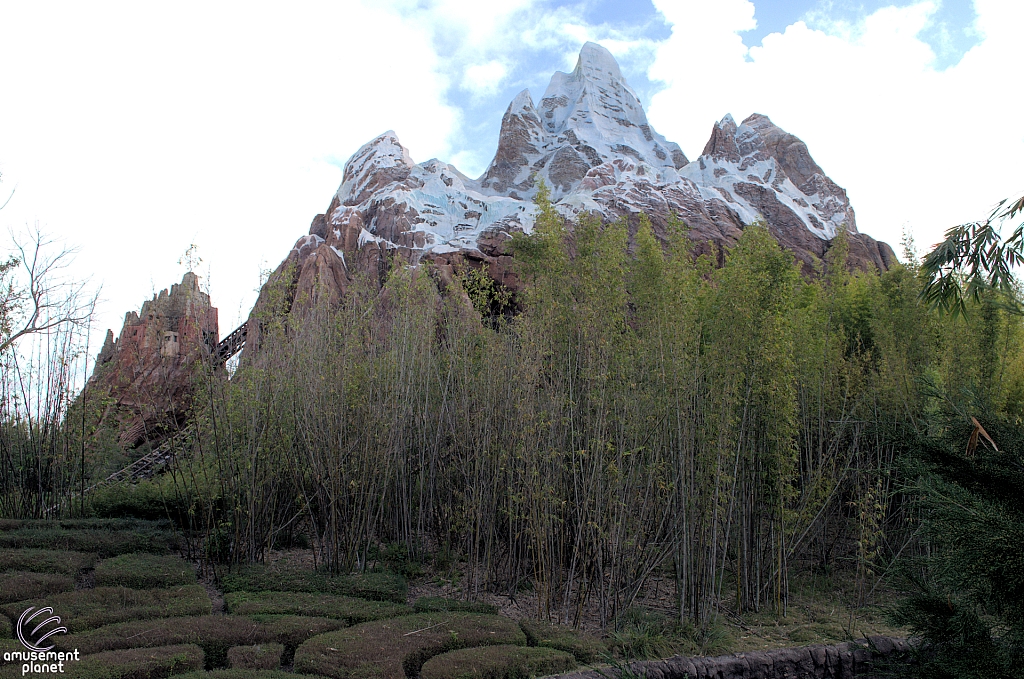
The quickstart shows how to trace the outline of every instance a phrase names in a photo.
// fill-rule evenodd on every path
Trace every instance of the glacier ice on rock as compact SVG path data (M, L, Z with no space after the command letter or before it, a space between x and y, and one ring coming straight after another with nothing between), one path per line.
M514 293L524 288L506 244L516 232L531 232L538 211L533 201L542 181L548 186L555 210L569 219L589 214L608 221L624 219L635 229L640 212L648 216L656 236L667 240L673 217L684 221L694 252L724 264L725 250L737 242L748 224L763 219L780 246L792 252L806 273L812 275L842 227L850 233L849 264L860 269L887 269L897 258L889 246L857 232L855 216L845 191L831 180L811 157L805 143L756 113L739 123L729 114L713 125L710 139L700 155L690 163L680 148L652 128L636 95L627 84L610 52L597 44L586 43L571 74L556 71L539 102L526 89L516 95L503 115L496 151L484 174L474 180L438 158L417 164L394 131L387 131L359 148L345 164L343 179L325 214L315 216L310 227L270 277L266 286L285 281L291 311L314 304L318 298L337 304L358 278L381 290L392 267L430 262L440 285L454 285L464 267L474 268ZM245 352L260 351L260 323L251 323ZM263 288L253 312L277 308L277 298Z
M546 184L556 209L567 218L590 212L606 219L628 218L644 211L661 225L673 214L685 220L697 238L724 244L732 243L745 225L763 218L782 243L808 262L799 249L823 253L827 243L843 227L856 234L855 218L845 191L830 180L813 160L803 142L774 125L767 117L756 113L739 124L728 114L713 126L712 135L700 157L690 163L679 146L652 129L640 101L623 76L611 52L590 41L583 46L573 72L556 72L537 103L526 89L516 95L505 112L494 157L481 177L472 179L438 158L417 164L392 130L363 145L345 164L343 180L326 215L327 227L319 229L339 251L361 248L371 243L379 249L399 249L414 262L423 256L477 251L518 231L530 232L537 212L533 200L542 181ZM311 253L319 243L306 243L301 250Z

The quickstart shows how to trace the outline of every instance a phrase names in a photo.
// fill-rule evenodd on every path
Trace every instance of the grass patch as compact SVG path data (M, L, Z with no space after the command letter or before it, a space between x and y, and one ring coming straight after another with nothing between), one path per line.
M636 606L626 611L617 622L617 628L609 637L608 645L616 656L628 660L664 658L673 655L716 655L731 652L734 641L727 628L719 622L700 630L688 623L681 626L678 620L661 612Z
M11 622L4 616L0 616L0 639L4 640L13 639L13 630ZM0 646L0 651L7 650L1 647Z
M280 668L284 646L279 643L269 643L250 646L238 646L227 649L228 667L236 669L259 670L274 670Z
M424 679L523 679L570 671L577 667L577 662L572 654L547 647L521 647L509 645L497 645L485 647L461 649L438 655L428 660L422 667L420 677Z
M460 600L441 597L421 597L415 602L414 606L416 613L439 612L467 612L487 614L498 614L497 606L481 602Z
M95 553L71 551L36 549L9 549L0 549L0 571L18 571L61 574L73 576L93 566L98 558Z
M0 611L15 620L27 606L50 606L72 633L88 630L125 621L182 616L192 616L207 615L211 613L212 604L204 588L198 585L166 589L136 590L120 587L99 587L92 589L66 592L49 596L45 598L0 605Z
M194 567L180 557L169 555L165 556L145 553L134 553L122 555L101 561L95 568L94 577L96 586L120 586L135 589L167 588L171 587L196 584L196 577Z
M582 664L591 664L602 658L609 651L604 643L599 639L593 636L580 633L571 628L542 621L532 620L522 620L518 623L525 634L529 645L554 649L572 654L577 661Z
M331 575L309 569L287 565L275 565L256 564L240 567L239 571L221 576L221 587L226 592L262 592L267 591L316 592L347 596L380 601L405 602L408 588L405 578L395 573L381 572L346 575Z
M367 623L314 637L301 645L295 654L294 667L297 672L321 674L338 679L356 677L363 679L417 676L424 662L436 655L461 648L498 644L525 645L526 637L514 621L498 616L467 613L430 613Z
M7 604L13 602L36 598L73 590L75 585L74 580L71 576L48 573L14 572L0 573L0 604Z
M164 679L170 676L202 668L204 661L203 651L195 645L176 645L167 647L130 649L105 652L82 657L79 661L64 662L64 673L53 675L77 679ZM14 662L3 667L0 673L0 677L22 677L21 663ZM26 676L40 676L34 673Z
M287 614L331 618L343 620L350 625L411 614L413 609L404 605L379 601L371 601L344 596L320 593L298 592L231 592L225 595L225 602L229 613L244 615L275 614Z
M100 557L107 557L134 552L167 553L177 550L179 540L169 530L147 527L129 531L115 531L96 528L71 528L57 527L49 528L30 527L0 532L0 548L17 549L41 549L97 552Z

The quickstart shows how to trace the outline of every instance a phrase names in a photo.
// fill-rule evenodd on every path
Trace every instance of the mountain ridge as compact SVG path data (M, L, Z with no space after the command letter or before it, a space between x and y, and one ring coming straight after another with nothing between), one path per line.
M782 246L791 250L809 275L840 229L849 233L851 267L884 270L897 261L891 247L857 231L856 217L847 195L812 158L805 143L757 112L738 124L729 114L714 124L703 153L691 162L678 146L654 130L610 52L596 43L585 43L572 73L556 72L538 103L526 89L514 97L503 117L496 152L482 175L474 180L439 158L416 163L394 131L387 131L362 146L345 164L343 179L326 212L314 218L308 234L300 238L275 273L292 277L288 289L316 298L318 282L325 283L330 297L339 298L357 275L368 275L382 285L389 258L396 254L412 265L431 260L447 280L460 265L486 269L491 277L514 290L520 286L504 244L517 232L530 233L537 210L533 202L541 182L548 186L554 208L569 221L588 213L610 222L624 217L634 228L641 212L649 217L657 235L662 238L673 215L684 221L698 253L714 253L719 261L747 225L762 219Z

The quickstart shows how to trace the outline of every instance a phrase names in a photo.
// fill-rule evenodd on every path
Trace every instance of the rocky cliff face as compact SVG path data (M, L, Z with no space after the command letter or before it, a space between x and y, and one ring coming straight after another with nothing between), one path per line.
M159 437L166 429L184 421L194 364L208 357L219 339L218 310L211 306L209 296L200 290L197 276L190 272L184 275L182 282L162 291L151 300L144 302L140 312L128 312L117 340L109 329L87 387L89 402L103 405L96 415L99 426L116 429L119 443L126 448Z
M673 213L687 224L700 252L732 245L747 224L763 219L781 244L793 252L809 274L841 228L850 233L850 262L854 267L886 269L896 260L891 247L857 231L855 216L845 191L825 175L801 140L775 126L766 116L754 114L738 125L729 114L716 124L701 156L691 163L679 148L652 129L641 106L610 53L597 44L585 44L573 73L556 72L538 104L525 89L513 100L503 117L497 152L484 174L475 181L439 159L416 164L393 132L388 131L360 148L345 165L343 180L326 213L314 219L308 235L301 238L271 280L286 278L294 299L312 298L322 286L333 297L341 296L356 274L381 279L390 254L414 264L426 259L434 262L443 277L450 277L453 265L485 267L493 278L514 289L519 286L503 244L517 231L530 232L536 211L532 201L543 180L558 211L569 219L589 212L609 221L624 217L635 225L639 213L647 213L660 236Z

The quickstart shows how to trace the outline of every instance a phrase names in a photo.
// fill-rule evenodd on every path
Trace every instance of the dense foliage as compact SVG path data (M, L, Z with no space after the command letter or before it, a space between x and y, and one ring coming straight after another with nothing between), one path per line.
M994 678L1018 676L1024 657L1024 558L1020 548L1024 538L1024 439L1018 389L1004 390L1006 368L1005 353L997 344L1005 338L1008 347L1023 315L1018 285L1011 270L1024 261L1024 224L1019 224L1005 240L998 228L1024 211L1024 198L1002 201L985 221L955 226L924 260L922 299L955 317L968 314L968 300L974 304L965 331L978 339L982 352L978 381L960 394L946 394L928 421L928 428L909 444L903 463L912 496L920 508L926 552L904 560L901 570L912 591L898 604L894 616L922 641L915 674L922 677Z
M973 429L963 424L963 418L951 413L948 426L919 442L909 460L924 520L922 525L930 551L903 564L912 588L910 596L901 601L896 611L898 622L907 625L926 641L920 664L921 677L1017 677L1024 657L1024 499L1024 434L1019 423L991 417Z
M927 428L938 394L984 387L1005 410L1022 407L1017 320L1000 308L977 305L990 333L965 333L966 318L940 318L917 299L921 285L912 266L881 273L849 273L844 238L836 239L817 277L808 281L763 226L749 226L720 269L694 256L680 224L665 246L643 218L634 227L582 219L570 229L542 198L536 229L513 243L526 290L515 298L519 314L503 313L510 297L465 271L465 297L442 286L428 268L394 268L382 295L369 286L353 293L339 311L308 303L301 319L278 315L261 319L268 349L244 365L226 388L212 383L202 406L201 453L164 495L189 508L209 551L229 561L252 561L307 527L316 555L332 569L364 568L383 557L383 545L399 545L409 559L451 553L467 560L469 591L536 589L542 613L572 623L586 602L597 602L605 622L620 615L653 574L671 574L677 585L680 617L704 624L722 608L785 611L792 568L849 569L865 597L895 555L915 553L916 510L904 500L894 461L903 443Z
M915 262L880 274L848 271L844 236L838 236L816 275L808 280L762 224L748 226L720 269L694 255L682 224L669 224L667 243L642 216L636 223L603 224L584 216L569 228L542 195L536 228L512 242L525 290L515 295L468 269L448 288L430 267L392 267L383 292L370 283L354 285L339 309L305 299L283 314L285 290L268 290L258 355L246 358L231 380L200 378L195 393L192 452L159 480L91 495L93 511L169 517L185 528L196 554L228 565L258 561L273 547L308 543L321 566L340 572L433 559L464 559L468 592L536 590L540 614L572 624L586 605L597 605L603 624L620 617L655 573L675 581L679 618L703 627L721 611L786 610L793 569L848 570L863 599L897 556L920 555L919 518L934 510L906 501L906 470L896 458L932 432L945 400L972 389L1007 418L1024 414L1024 370L1019 319L1003 305L966 299L963 315L942 318L921 300ZM78 460L74 437L52 462L72 475L31 506L85 484L72 470L97 479L103 462Z

